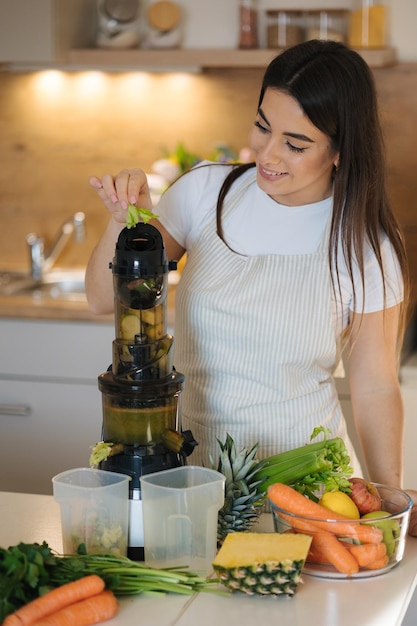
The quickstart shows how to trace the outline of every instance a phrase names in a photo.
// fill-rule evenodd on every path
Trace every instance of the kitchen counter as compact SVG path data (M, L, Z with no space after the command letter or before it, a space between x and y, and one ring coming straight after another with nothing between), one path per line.
M90 311L85 297L79 297L63 299L46 298L28 294L29 295L4 296L0 296L0 318L39 320L89 321L97 323L108 323L113 321L113 314L107 315L95 315Z
M114 318L113 313L105 315L96 315L90 311L85 294L78 293L74 294L69 294L65 297L53 297L39 294L35 290L33 293L10 295L0 295L0 318L39 320L86 321L97 323L112 323ZM174 321L174 304L176 288L176 284L170 284L168 288L167 303L167 326L172 329Z
M201 593L190 596L168 595L162 598L139 596L135 598L121 598L119 614L105 623L111 626L136 626L138 622L155 626L211 626L217 623L247 626L255 624L278 623L282 626L304 626L310 622L322 626L399 626L405 623L404 618L417 582L417 539L408 538L404 559L399 565L386 574L359 580L321 579L305 575L304 582L292 598L284 596L276 598L232 594L228 597L207 593ZM7 547L23 541L28 543L47 541L51 548L61 553L62 547L59 506L51 496L0 492L0 546ZM257 530L272 530L270 515L263 515ZM417 624L417 615L412 622L407 620L407 624Z

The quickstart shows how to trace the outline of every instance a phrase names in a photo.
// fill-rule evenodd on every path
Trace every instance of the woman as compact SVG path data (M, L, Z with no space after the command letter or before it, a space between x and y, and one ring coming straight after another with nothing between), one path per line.
M259 443L260 457L307 443L314 426L324 425L347 442L356 474L362 472L348 438L333 379L346 341L355 423L366 461L366 469L372 481L401 486L403 418L398 376L398 359L405 316L408 286L407 265L403 239L387 198L383 146L372 74L360 56L339 43L310 41L291 48L274 59L266 69L249 143L255 162L243 165L202 164L183 176L166 191L155 210L159 217L155 224L164 237L168 258L180 259L187 251L187 261L176 293L176 368L187 377L182 406L182 426L191 429L200 445L193 454L193 463L208 463L208 453L216 457L217 441L230 432L239 448ZM113 310L111 274L104 271L112 257L117 236L125 223L128 202L152 208L145 176L141 170L124 170L117 176L106 175L89 181L111 213L110 223L90 260L85 284L91 308L98 313Z

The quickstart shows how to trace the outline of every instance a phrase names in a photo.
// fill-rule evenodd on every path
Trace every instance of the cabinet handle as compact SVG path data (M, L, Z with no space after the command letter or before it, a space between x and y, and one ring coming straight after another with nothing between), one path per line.
M31 412L31 407L26 405L13 404L0 404L0 415L9 415L24 416L28 416Z

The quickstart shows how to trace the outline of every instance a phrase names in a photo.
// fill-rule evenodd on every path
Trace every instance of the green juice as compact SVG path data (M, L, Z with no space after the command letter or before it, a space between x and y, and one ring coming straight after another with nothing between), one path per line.
M105 440L115 443L146 445L153 444L161 442L163 433L168 429L176 429L177 405L177 401L172 402L172 398L170 398L170 404L166 406L157 406L141 408L130 408L114 406L105 398L104 405L103 420L104 436Z

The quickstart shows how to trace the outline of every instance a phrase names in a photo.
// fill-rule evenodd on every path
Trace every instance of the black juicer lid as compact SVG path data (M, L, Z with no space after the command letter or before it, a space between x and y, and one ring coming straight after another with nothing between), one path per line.
M124 276L131 276L135 278L154 276L167 273L171 270L176 268L176 261L167 261L163 239L159 231L152 225L139 222L134 228L125 228L121 231L116 245L115 256L110 264L113 274Z

